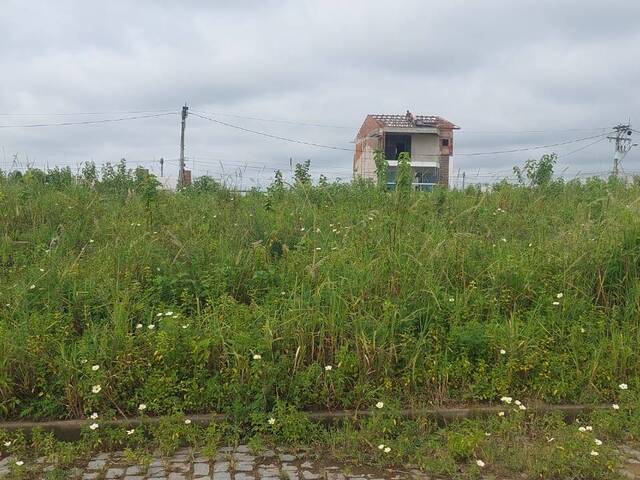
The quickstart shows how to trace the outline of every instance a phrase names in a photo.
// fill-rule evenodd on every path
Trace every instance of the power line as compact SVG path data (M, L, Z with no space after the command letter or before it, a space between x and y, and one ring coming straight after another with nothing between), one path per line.
M353 152L355 150L351 148L342 147L317 143L275 135L243 127L218 120L193 112L193 115L206 120L245 132L250 133L288 142L336 150ZM594 135L566 141L543 145L485 152L464 152L453 154L459 156L469 156L492 155L537 150L570 144L597 138L605 137L609 132L601 134ZM420 154L413 157L437 157L442 156L439 154Z
M139 114L162 113L169 113L174 111L170 109L157 110L135 110L113 111L99 111L77 112L50 112L46 113L40 112L18 112L20 113L12 112L0 112L0 116L15 117L21 116L24 117L31 117L62 116L73 116L96 115L124 115Z
M358 128L353 126L335 125L303 122L279 119L272 119L252 116L215 112L208 112L200 111L201 114L205 115L229 117L259 121L271 123L277 123L309 127L327 128L336 129L345 129L354 130Z
M175 111L162 113L136 116L124 117L112 119L89 120L85 121L69 122L50 123L30 124L0 125L0 128L32 128L49 127L68 126L83 125L100 124L126 121L160 117L170 115L176 115Z
M271 134L268 133L250 129L211 118L207 116L192 112L192 115L209 121L215 123L246 132L292 143L300 144L322 148L352 152L354 150L350 148L328 145L311 142L289 138Z

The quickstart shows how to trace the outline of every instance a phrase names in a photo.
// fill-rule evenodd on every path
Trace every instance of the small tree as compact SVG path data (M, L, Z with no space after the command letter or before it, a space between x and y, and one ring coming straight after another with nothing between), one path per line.
M294 171L294 181L296 187L307 186L311 184L311 177L309 172L310 166L310 160L306 160L303 164L297 163Z
M398 157L398 162L396 184L396 189L401 196L406 196L411 190L413 175L410 162L410 154L407 152L402 152Z
M545 154L538 160L530 159L526 161L523 167L514 167L513 170L520 184L523 185L528 181L530 186L543 186L549 184L553 177L553 168L557 160L557 155L554 153L550 154ZM525 176L527 180L525 181Z
M387 188L388 162L382 150L378 149L374 151L374 159L376 170L377 182L377 186L381 189L385 190Z

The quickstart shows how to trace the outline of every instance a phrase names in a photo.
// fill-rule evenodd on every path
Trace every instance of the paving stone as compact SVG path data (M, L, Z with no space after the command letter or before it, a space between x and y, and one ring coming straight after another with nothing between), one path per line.
M345 480L345 475L339 472L327 472L326 475L327 480ZM335 467L330 467L333 468Z
M218 449L219 454L220 453L231 453L234 451L233 447L222 447Z
M92 458L95 460L108 460L111 456L111 454L106 452L105 452L97 454Z
M207 463L211 460L207 457L205 457L200 455L200 456L195 457L193 461L196 463Z
M230 463L227 461L223 461L219 462L214 463L214 472L225 472L229 470Z
M98 475L100 475L96 472L91 472L93 473L84 473L82 477L82 480L94 480L98 479Z
M117 479L121 478L124 474L124 468L120 468L116 467L114 468L109 468L105 474L105 479Z
M190 460L189 455L185 454L175 454L169 458L170 463L186 462Z
M240 472L239 472L234 475L235 480L255 480L254 476L246 473Z
M199 476L205 476L209 474L209 470L210 468L208 464L206 463L194 463L193 466L194 467L193 474Z
M126 475L123 480L144 480L144 476L140 475L132 475L134 476Z
M168 475L167 479L170 480L185 480L188 478L182 473L176 472L172 472Z
M242 462L240 462L235 465L235 469L236 471L245 472L251 471L255 468L254 467L252 463Z
M278 477L279 473L279 471L277 467L273 466L273 467L262 466L258 468L258 474L262 477Z
M127 468L125 472L125 475L140 475L143 473L143 469L139 466L135 465Z
M296 469L296 471L286 470L285 470L282 472L284 476L285 476L290 480L299 480L300 477L299 476Z
M213 473L213 480L231 480L231 476L229 472L225 471L219 471ZM238 480L238 475L236 475L236 480Z
M172 463L170 466L170 470L174 472L186 473L189 472L190 468L190 464L188 463Z
M282 464L281 469L284 471L297 471L298 469L299 468L295 465L289 464Z
M261 456L265 458L270 458L275 456L275 451L271 450L264 450L266 451L262 452Z
M248 453L251 451L248 445L240 445L236 448L236 452L241 453Z
M302 475L305 480L316 480L322 477L321 476L321 475L307 470L303 470Z
M149 477L154 478L160 477L162 476L166 476L166 469L162 466L153 466L148 469L147 474Z
M92 460L88 462L87 467L88 470L101 470L105 467L106 463L106 459L95 459L97 460Z
M312 462L306 461L305 462L301 464L301 467L306 469L313 468Z
M293 455L287 454L280 454L279 456L280 460L284 462L289 462L297 460L295 459L297 458Z

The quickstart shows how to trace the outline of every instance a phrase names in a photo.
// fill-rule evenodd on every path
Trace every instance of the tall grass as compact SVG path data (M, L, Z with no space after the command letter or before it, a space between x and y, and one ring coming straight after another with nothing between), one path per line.
M593 180L535 188L501 185L490 194L475 190L414 193L405 198L362 184L299 188L282 192L238 194L221 188L210 192L159 193L150 198L143 193L92 186L14 178L0 181L0 416L5 417L78 417L95 410L132 414L140 402L148 405L148 413L223 411L239 414L270 409L278 398L298 408L362 408L381 398L394 398L407 405L489 401L510 393L551 402L588 402L613 401L619 382L638 383L640 287L640 186ZM99 395L90 389L101 384Z

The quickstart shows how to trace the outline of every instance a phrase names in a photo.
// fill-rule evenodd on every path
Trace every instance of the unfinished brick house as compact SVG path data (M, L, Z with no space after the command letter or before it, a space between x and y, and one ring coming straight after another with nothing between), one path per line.
M400 152L410 152L412 169L414 174L414 188L418 190L430 190L436 185L448 186L450 165L448 160L453 153L453 131L460 128L452 123L438 116L413 115L409 110L403 115L367 115L357 135L353 165L354 178L376 179L374 152L378 149L383 150L389 164L387 184L392 188L396 185L397 161Z

